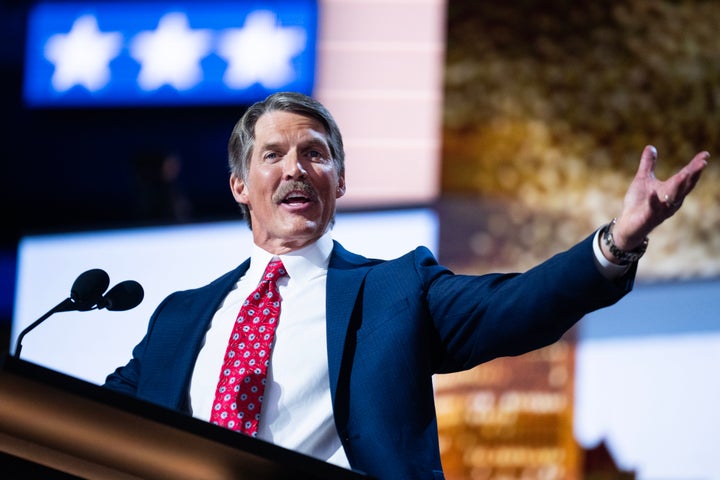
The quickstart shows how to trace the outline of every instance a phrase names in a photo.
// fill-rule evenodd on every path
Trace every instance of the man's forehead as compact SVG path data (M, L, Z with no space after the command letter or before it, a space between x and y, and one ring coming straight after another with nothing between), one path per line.
M258 118L255 127L255 135L257 140L263 137L276 137L285 136L289 134L305 134L311 136L326 138L327 134L326 130L321 122L315 118L290 112L282 111L273 111L265 113Z

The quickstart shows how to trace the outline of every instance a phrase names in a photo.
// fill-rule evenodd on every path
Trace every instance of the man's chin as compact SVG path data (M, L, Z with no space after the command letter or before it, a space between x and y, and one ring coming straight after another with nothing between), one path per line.
M293 218L288 220L286 224L286 228L284 230L288 238L307 238L318 237L323 234L321 224L317 219L311 219L298 215Z

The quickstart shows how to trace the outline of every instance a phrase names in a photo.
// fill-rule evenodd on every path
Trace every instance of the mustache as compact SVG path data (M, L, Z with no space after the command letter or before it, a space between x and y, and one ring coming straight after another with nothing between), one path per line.
M273 195L273 201L276 203L281 203L291 192L299 192L301 193L312 201L317 200L317 193L312 184L307 181L299 180L293 180L282 184L281 184Z

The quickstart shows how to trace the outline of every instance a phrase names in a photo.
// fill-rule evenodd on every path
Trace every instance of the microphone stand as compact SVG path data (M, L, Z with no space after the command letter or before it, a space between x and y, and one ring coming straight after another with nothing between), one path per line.
M14 353L14 358L19 359L22 346L21 342L25 335L53 314L58 312L69 311L75 309L75 304L72 299L68 297L23 330L18 336Z

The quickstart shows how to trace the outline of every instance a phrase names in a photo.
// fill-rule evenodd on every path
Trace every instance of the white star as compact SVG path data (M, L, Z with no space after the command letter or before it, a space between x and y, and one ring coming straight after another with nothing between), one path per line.
M97 91L106 85L110 79L109 62L118 55L122 46L122 35L118 32L100 32L96 18L92 15L85 15L75 20L69 34L53 34L45 44L44 54L47 59L55 65L55 70L50 81L57 92L65 91L76 85L81 85L90 91Z
M256 11L247 16L243 29L227 29L221 38L217 53L229 62L223 80L228 87L238 89L245 88L257 82L268 88L279 88L295 78L295 72L289 61L305 48L306 37L304 29L297 27L278 27L274 13L269 11Z
M157 29L153 31L145 31L137 34L131 44L131 54L141 65L138 83L141 88L147 91L157 89L166 84L173 86L176 90L183 90L190 89L202 80L203 74L199 61L209 53L211 48L211 34L208 30L190 29L186 15L178 12L165 14L160 20Z

